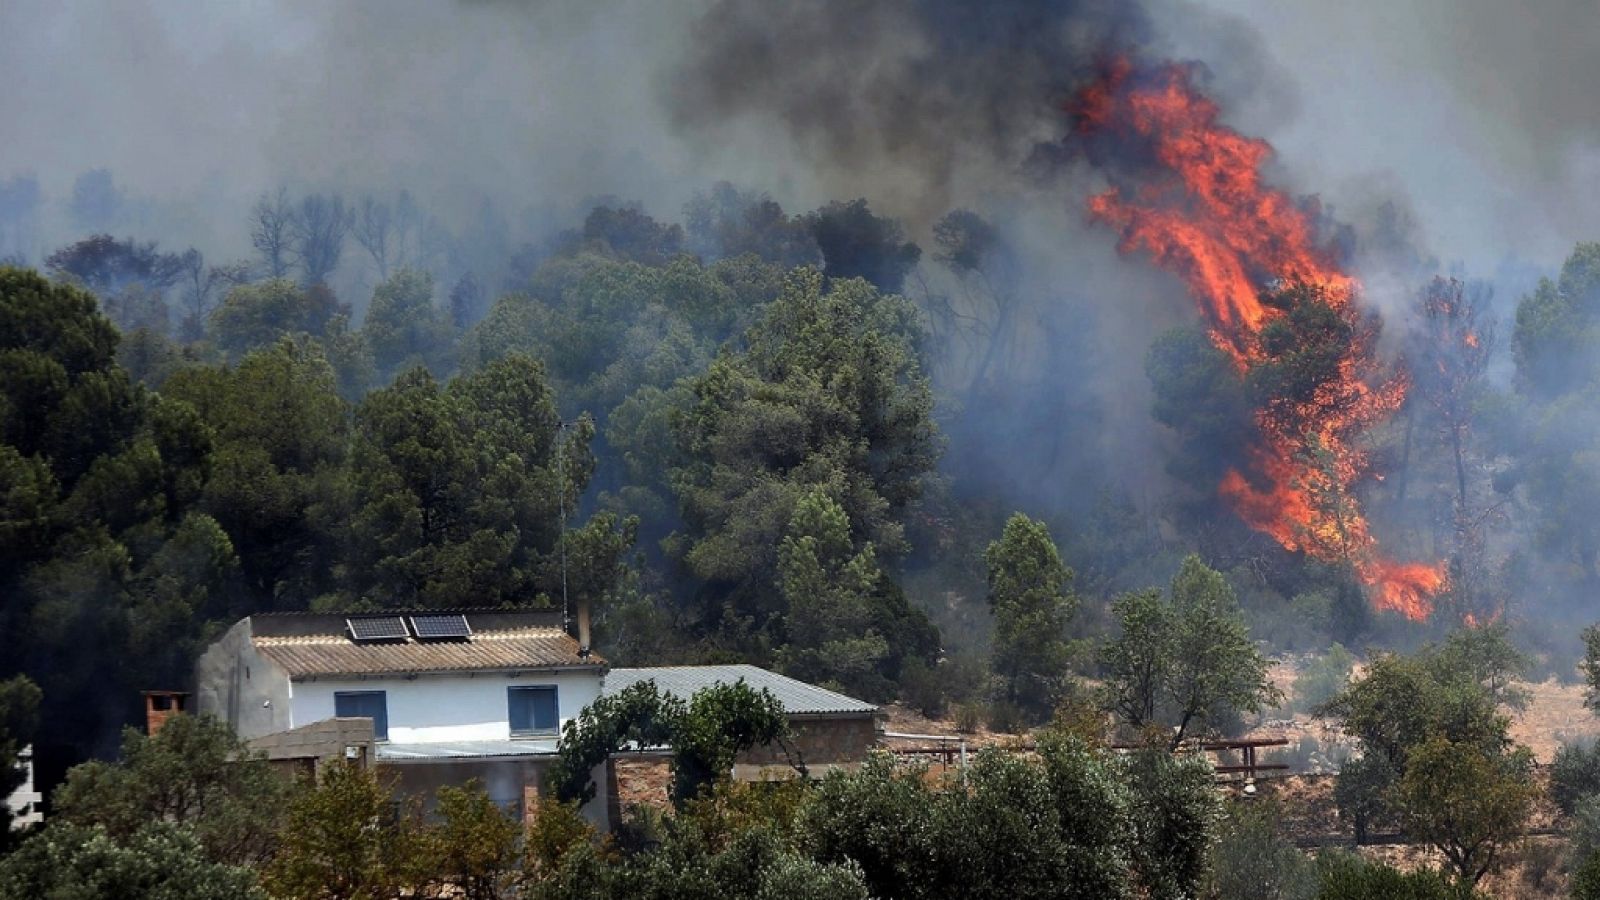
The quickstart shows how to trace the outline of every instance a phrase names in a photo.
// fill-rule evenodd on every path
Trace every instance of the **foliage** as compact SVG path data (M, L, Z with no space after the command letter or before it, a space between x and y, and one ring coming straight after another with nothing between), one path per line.
M1509 720L1497 710L1496 691L1503 699L1507 668L1517 664L1504 653L1503 634L1452 640L1411 657L1385 656L1372 661L1366 674L1326 705L1325 712L1340 717L1345 730L1359 739L1364 756L1360 763L1344 768L1336 793L1342 813L1354 820L1360 838L1373 817L1391 812L1399 816L1407 832L1438 847L1462 884L1473 885L1494 868L1504 847L1521 835L1534 794L1530 754L1509 741Z
M556 797L563 802L586 803L594 797L596 789L590 772L611 754L625 748L670 747L674 751L672 801L680 808L718 780L731 776L735 756L754 747L780 742L788 735L788 722L780 702L766 689L757 691L741 680L731 684L716 684L696 692L687 704L674 695L661 693L653 681L644 681L598 699L564 724L557 762L549 777Z
M1591 852L1572 874L1570 897L1574 900L1595 900L1600 897L1600 852Z
M455 886L466 900L508 900L515 895L516 881L520 871L522 825L492 801L480 783L474 779L463 785L442 787L438 792L437 815L441 821L427 833L428 853L439 875Z
M1316 900L1475 900L1478 896L1471 888L1454 883L1441 872L1424 868L1405 873L1386 864L1369 862L1352 853L1326 853L1317 859L1317 869L1321 885L1315 896Z
M916 310L899 298L881 295L861 281L836 282L826 293L819 273L801 268L786 277L782 292L745 336L745 350L723 355L690 384L688 406L672 418L680 464L670 472L686 528L671 544L690 571L707 584L701 592L707 617L748 617L756 628L772 629L788 611L769 586L778 581L778 551L800 501L820 489L842 509L849 524L852 558L870 543L879 559L894 559L904 550L903 514L918 497L937 457L938 441L930 414L933 399L916 354ZM881 676L893 679L905 657L930 655L936 640L927 621L892 584L874 593L871 622L889 648L878 667Z
M1532 755L1525 749L1511 754L1493 754L1471 743L1453 743L1438 735L1415 749L1399 785L1399 798L1407 831L1439 849L1457 876L1465 884L1475 885L1496 865L1505 847L1522 836L1537 791L1532 774Z
M795 677L871 698L889 697L893 691L882 672L884 660L889 655L889 643L875 627L884 575L879 569L872 544L868 542L857 552L851 544L849 522L844 509L820 488L800 498L778 551L779 589L788 612L783 623L787 645L778 653L783 670Z
M1077 606L1077 597L1069 592L1073 574L1063 563L1046 526L1018 512L1007 521L1001 539L990 544L985 552L989 587L988 602L996 620L992 667L1000 682L1004 701L1021 706L1033 721L1043 721L1062 696L1073 650L1067 638L1067 625Z
M168 822L183 826L211 861L231 865L259 864L272 854L280 813L290 794L290 784L223 724L208 716L174 715L154 737L130 728L124 730L120 763L90 761L73 768L54 796L55 816L65 822L103 829L113 840L128 841L151 821Z
M252 349L270 345L283 336L298 333L322 335L335 315L348 314L325 287L317 286L303 288L285 278L232 288L210 316L209 330L218 347L231 354L240 355Z
M286 900L387 900L433 875L425 870L424 836L409 810L397 809L392 796L372 771L358 766L336 763L324 767L318 784L298 793L289 805L278 852L263 871L263 883L271 895Z
M1388 758L1379 753L1371 753L1346 762L1340 769L1334 790L1334 798L1341 820L1349 823L1358 845L1366 842L1374 827L1391 824L1397 820L1391 793L1398 780L1398 774Z
M1589 794L1578 799L1570 811L1571 819L1568 840L1571 858L1581 863L1600 849L1600 794Z
M433 278L425 272L405 268L375 288L361 331L384 381L406 367L422 366L439 375L448 367L454 336L453 328L444 311L433 303Z
M1150 747L1135 753L1130 763L1132 798L1130 808L1134 831L1133 855L1140 882L1150 900L1176 900L1197 895L1210 871L1212 842L1222 813L1221 800L1215 788L1213 770L1203 756L1175 755Z
M632 541L633 524L606 513L594 515L573 539L562 528L592 472L592 423L582 419L570 433L564 433L540 364L514 355L453 381L443 390L425 370L411 369L388 388L371 393L356 411L352 462L351 503L344 573L350 601L402 607L457 606L463 596L485 605L550 605L562 596L561 543L567 540L583 553L568 554L568 583L580 591L573 602L601 603L619 578L619 560Z
M833 202L806 216L807 225L823 259L823 271L831 279L863 278L885 293L898 293L902 290L906 276L922 255L919 247L906 239L900 224L892 219L876 216L871 212L865 198L847 202Z
M1600 744L1589 742L1565 743L1558 748L1551 762L1549 778L1549 792L1551 800L1565 813L1572 814L1579 802L1590 795L1600 795Z
M1121 632L1103 648L1101 658L1106 670L1105 705L1135 730L1162 727L1172 748L1180 746L1192 728L1210 725L1235 712L1256 712L1279 701L1279 693L1266 678L1267 662L1251 641L1232 590L1222 575L1190 555L1174 579L1167 600L1155 589L1123 595L1112 604Z
M123 839L116 840L101 827L56 823L32 835L16 851L0 860L0 896L50 898L54 900L266 900L251 870L208 860L197 839L181 825L150 823Z
M1222 900L1310 900L1318 894L1319 882L1314 861L1287 840L1281 832L1282 809L1271 800L1246 800L1230 801L1220 826L1206 896Z
M1308 662L1298 673L1294 685L1295 701L1299 708L1309 710L1321 707L1342 691L1348 683L1353 669L1354 657L1343 645L1335 642L1323 653Z

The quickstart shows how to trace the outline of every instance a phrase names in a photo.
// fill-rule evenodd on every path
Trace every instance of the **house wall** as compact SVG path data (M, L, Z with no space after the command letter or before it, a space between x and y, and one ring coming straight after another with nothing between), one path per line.
M508 687L554 685L557 689L558 716L563 724L598 698L600 685L599 669L560 671L527 671L518 676L501 673L353 679L316 678L294 681L292 696L292 725L300 725L335 717L334 693L345 691L385 691L389 741L397 743L510 739Z
M228 723L241 738L250 739L286 730L291 727L290 682L286 673L274 663L259 654L251 643L250 619L244 619L234 625L206 650L197 663L195 691L197 713L212 715Z
M32 746L24 746L19 756L19 766L23 771L25 780L7 799L7 805L12 816L11 825L12 829L20 829L42 822L42 795L34 788L34 775Z

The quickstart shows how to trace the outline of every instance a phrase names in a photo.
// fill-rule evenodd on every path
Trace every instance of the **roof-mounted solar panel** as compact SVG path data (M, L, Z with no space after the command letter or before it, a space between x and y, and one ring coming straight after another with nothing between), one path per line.
M461 614L427 614L411 616L412 629L418 639L464 639L471 636L471 631L465 616Z
M409 635L403 616L372 616L346 619L352 639L359 642L372 641L404 641Z

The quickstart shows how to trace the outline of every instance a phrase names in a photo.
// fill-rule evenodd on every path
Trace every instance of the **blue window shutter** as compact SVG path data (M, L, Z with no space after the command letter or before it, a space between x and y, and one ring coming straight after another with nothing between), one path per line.
M511 733L515 735L544 734L555 734L558 728L559 712L557 689L553 686L508 687L508 716Z
M335 714L339 717L361 717L373 719L374 737L378 740L387 740L387 725L386 694L382 691L361 691L357 692L335 692Z

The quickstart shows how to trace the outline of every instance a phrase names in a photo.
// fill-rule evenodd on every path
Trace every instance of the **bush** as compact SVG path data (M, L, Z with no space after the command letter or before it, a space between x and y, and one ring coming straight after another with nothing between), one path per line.
M1346 763L1340 771L1335 785L1334 796L1340 819L1351 827L1357 843L1363 843L1374 828L1394 823L1395 814L1388 794L1398 779L1397 773L1382 757L1370 754Z
M954 723L957 731L964 733L973 733L979 730L983 721L983 709L980 705L972 703L964 703L957 706L954 711Z
M1297 709L1309 712L1325 704L1346 687L1353 669L1354 657L1340 643L1333 643L1324 654L1309 661L1297 675L1294 687L1295 705Z
M1351 853L1336 852L1322 855L1316 863L1321 885L1314 900L1471 900L1480 896L1469 888L1458 886L1438 870L1427 869L1405 872L1380 863L1368 862Z
M163 823L149 824L122 842L114 841L103 827L55 823L35 833L0 863L0 897L63 900L266 900L250 869L209 862L197 838L185 828Z
M1004 700L998 700L991 704L988 710L988 723L991 730L995 732L1010 734L1020 734L1027 730L1027 714L1022 707Z
M1600 900L1600 854L1591 853L1573 874L1570 895L1574 900Z
M1573 819L1569 832L1569 840L1573 861L1582 862L1600 851L1600 795L1591 795L1579 800L1572 814Z
M1231 802L1222 823L1219 839L1213 851L1213 870L1207 894L1216 900L1309 900L1316 896L1319 884L1315 864L1279 832L1281 809L1266 799Z
M1563 744L1558 750L1550 768L1550 797L1566 814L1572 814L1583 797L1600 794L1600 744L1590 743Z

